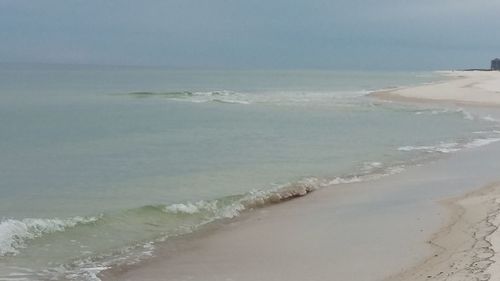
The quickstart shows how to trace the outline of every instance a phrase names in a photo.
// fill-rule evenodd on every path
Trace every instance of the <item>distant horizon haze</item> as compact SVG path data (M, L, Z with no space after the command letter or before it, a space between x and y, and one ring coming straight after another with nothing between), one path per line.
M500 56L500 38L496 35L500 20L496 12L500 10L500 3L486 0L468 1L441 0L437 1L356 0L268 1L231 1L217 0L206 2L191 0L156 1L152 0L137 2L129 0L119 1L1 0L0 8L0 63L26 63L163 67L175 69L312 69L335 70L433 70L475 68L489 68L490 60Z

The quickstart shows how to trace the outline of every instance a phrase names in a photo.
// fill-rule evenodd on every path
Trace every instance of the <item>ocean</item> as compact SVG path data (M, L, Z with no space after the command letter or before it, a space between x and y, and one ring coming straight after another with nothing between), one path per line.
M318 189L357 182L374 180L402 172L409 167L427 163L458 151L486 145L500 140L500 127L496 119L472 114L460 107L438 108L431 105L405 105L374 99L367 94L377 90L416 85L450 79L434 72L381 72L301 70L176 70L136 67L0 64L0 280L99 280L98 273L108 268L133 264L152 257L156 246L172 238L194 232L213 222L234 218L246 211L285 201Z

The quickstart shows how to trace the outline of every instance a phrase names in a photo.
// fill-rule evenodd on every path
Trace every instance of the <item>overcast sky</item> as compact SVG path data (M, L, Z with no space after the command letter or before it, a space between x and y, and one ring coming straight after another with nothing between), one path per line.
M472 67L488 67L490 58L500 56L500 0L255 0L7 0L0 0L0 62L33 62L132 65L157 65L186 68L291 68L295 69L314 68L341 69L442 69Z

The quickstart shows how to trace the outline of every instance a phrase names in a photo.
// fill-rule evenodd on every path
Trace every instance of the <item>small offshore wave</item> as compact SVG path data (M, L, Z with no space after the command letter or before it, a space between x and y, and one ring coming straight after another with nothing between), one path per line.
M448 153L455 152L460 150L460 148L458 148L459 144L457 143L441 143L441 144L433 146L407 146L399 147L398 150L401 151L420 151L433 152Z
M465 145L465 148L475 148L487 145L500 141L500 138L488 138L484 139L476 139Z
M417 115L429 115L452 114L460 114L465 120L474 121L484 121L494 123L500 123L500 120L493 117L489 115L483 116L482 116L478 114L474 114L468 111L463 108L457 108L451 109L445 108L443 109L435 109L419 110L415 111L416 116Z
M293 105L308 104L319 104L323 105L327 104L338 105L342 105L349 104L353 98L365 96L371 92L366 90L354 91L310 92L298 91L287 91L283 92L277 91L253 93L249 92L239 92L227 90L222 90L218 91L183 91L161 92L132 92L127 94L139 98L164 98L169 100L196 103L216 103L242 105L259 104Z
M500 123L500 120L497 119L492 117L489 115L482 117L481 119L485 121L491 122Z
M21 220L9 219L0 222L0 256L15 255L19 253L19 249L26 247L26 241L40 237L45 234L64 231L69 228L75 227L76 225L94 223L99 219L95 217L74 217L67 219L46 219L26 218Z
M415 111L416 116L417 115L430 115L451 114L460 114L465 120L469 120L472 121L477 119L475 115L468 111L462 108L450 109L445 109L447 108L443 109L435 109L419 110Z
M422 151L430 153L434 152L443 153L450 153L460 151L464 149L468 149L475 148L491 144L500 141L500 138L477 138L479 139L474 139L469 142L465 143L459 143L455 142L447 143L441 143L437 145L421 146L403 146L398 148L399 151L411 152L412 151ZM475 132L478 133L484 133L482 132Z
M194 103L201 103L212 102L232 104L248 104L252 103L248 100L248 96L246 94L230 91L223 90L221 91L195 92L187 91L159 92L132 92L128 94L139 98L149 98L154 97L171 99L172 100L193 102Z
M474 134L500 134L500 130L494 130L490 131L476 131L472 133Z
M244 104L246 105L252 103L248 101L235 100L225 99L227 100L221 99L214 99L211 101L215 102L231 104Z

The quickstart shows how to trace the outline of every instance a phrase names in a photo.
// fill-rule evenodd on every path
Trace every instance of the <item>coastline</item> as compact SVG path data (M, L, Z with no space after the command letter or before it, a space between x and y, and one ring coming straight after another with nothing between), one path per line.
M500 275L500 234L498 230L500 226L500 182L492 182L481 188L472 191L460 196L443 200L438 203L450 211L449 221L431 236L427 242L434 248L434 254L416 265L386 279L386 281L454 280L497 280ZM451 104L462 106L472 106L478 108L496 109L500 104L500 72L468 71L447 71L442 74L456 79L430 85L375 92L371 96L388 101L418 103Z
M213 225L204 231L165 245L157 251L154 258L141 264L103 272L102 280L255 280L256 276L261 280L326 280L332 276L339 280L413 280L396 278L406 277L405 273L428 260L439 252L436 247L428 242L443 225L449 225L455 215L453 208L444 208L436 202L458 197L496 179L495 168L488 164L500 155L500 145L493 144L474 151L466 151L432 163L410 169L406 172L372 182L353 183L319 190L305 197L246 213L242 217ZM481 173L475 173L471 166L481 169Z
M106 271L101 274L103 280L166 280L217 280L326 280L330 279L339 280L448 280L492 280L500 272L491 264L497 258L492 252L498 250L499 241L495 231L499 224L497 215L499 208L496 198L500 198L500 188L494 183L498 180L494 167L489 167L500 154L500 145L492 145L473 151L465 151L422 167L414 167L407 172L371 182L345 184L317 191L306 197L246 213L240 218L221 223L202 233L193 235L182 242L180 247L168 245L158 250L154 259L132 267ZM456 79L435 84L373 93L373 97L398 102L416 102L447 103L485 107L500 106L500 96L495 93L500 87L500 75L494 74L451 72ZM481 186L488 186L480 190L473 191Z

